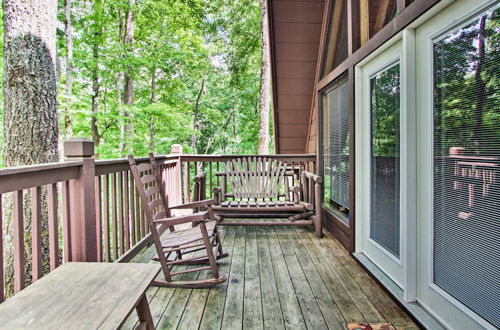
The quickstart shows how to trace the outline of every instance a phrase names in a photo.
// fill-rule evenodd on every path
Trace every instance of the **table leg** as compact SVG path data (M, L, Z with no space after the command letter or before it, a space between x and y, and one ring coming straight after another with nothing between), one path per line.
M139 326L140 329L154 330L154 325L153 321L146 295L144 294L137 304L136 309L140 323Z

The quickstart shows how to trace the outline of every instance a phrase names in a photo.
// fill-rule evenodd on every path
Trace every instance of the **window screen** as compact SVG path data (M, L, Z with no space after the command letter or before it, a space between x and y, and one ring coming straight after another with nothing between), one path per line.
M398 258L400 254L399 192L400 172L399 144L400 126L399 116L400 108L400 64L396 63L370 79L371 128L371 203L370 226L370 237Z
M323 95L323 119L324 131L323 140L324 148L323 152L324 164L323 163L325 181L324 186L324 196L325 206L329 208L339 210L348 213L349 205L349 133L349 97L348 84L346 80L343 80Z
M500 116L500 33L500 13L497 9L484 12L464 26L453 31L433 44L434 145L433 246L433 267L434 283L495 326L500 328Z

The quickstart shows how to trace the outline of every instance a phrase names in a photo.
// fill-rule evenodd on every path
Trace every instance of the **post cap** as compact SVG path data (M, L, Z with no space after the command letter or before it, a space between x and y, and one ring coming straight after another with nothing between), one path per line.
M89 139L85 138L70 138L64 142L64 156L67 158L88 158L94 156L94 142Z
M183 145L177 144L173 144L171 147L171 154L181 154L183 153L182 146Z

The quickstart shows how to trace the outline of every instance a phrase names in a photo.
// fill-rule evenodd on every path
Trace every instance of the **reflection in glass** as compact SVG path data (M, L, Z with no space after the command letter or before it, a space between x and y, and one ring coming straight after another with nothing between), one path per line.
M434 80L433 88L434 138L433 254L434 268L434 283L497 327L500 327L500 243L500 68L500 10L488 10L470 23L435 41L433 46Z
M399 214L400 210L399 203L400 181L399 158L400 138L399 126L400 106L400 67L398 63L370 78L371 127L371 202L370 237L398 258L400 254L399 234L400 230Z

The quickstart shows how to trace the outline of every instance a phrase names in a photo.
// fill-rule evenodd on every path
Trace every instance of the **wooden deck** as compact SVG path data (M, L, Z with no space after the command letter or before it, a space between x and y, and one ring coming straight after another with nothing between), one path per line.
M347 323L390 323L397 329L416 329L417 327L408 316L368 275L348 254L332 236L327 235L322 239L315 238L313 230L299 227L222 227L224 248L231 256L218 262L220 271L228 277L228 281L212 289L180 289L152 287L148 291L148 298L156 328L201 329L260 329L282 329L286 328L301 329L347 329ZM136 257L133 262L150 262L155 252L149 247ZM132 328L137 321L137 316L131 315L124 329ZM207 276L203 273L191 273L183 275L186 279Z

